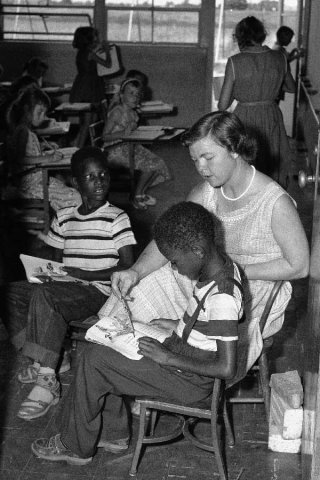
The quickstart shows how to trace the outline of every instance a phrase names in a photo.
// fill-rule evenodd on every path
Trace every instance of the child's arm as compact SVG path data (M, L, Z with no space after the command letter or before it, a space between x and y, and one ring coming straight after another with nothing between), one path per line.
M107 122L104 128L102 136L104 141L110 141L120 139L125 135L130 133L131 130L130 125L124 127L120 110L116 108L112 111L111 111L108 117Z
M25 165L35 165L43 163L49 161L47 162L57 161L61 160L62 156L62 154L58 151L52 151L54 152L49 152L34 156L25 156L22 163Z
M218 104L218 109L223 111L227 109L232 103L234 99L233 95L234 76L233 71L232 64L230 59L228 59L225 71L225 76Z
M133 249L132 245L128 245L118 249L119 257L119 261L117 265L113 267L106 269L101 270L89 271L77 268L71 267L65 267L64 270L68 272L71 276L84 280L91 281L103 281L110 280L112 273L118 271L127 269L131 267L133 263L134 258L133 253Z
M236 374L237 341L225 341L217 340L217 352L208 352L208 360L200 360L183 355L177 354L172 352L162 344L156 340L149 337L143 337L139 339L139 353L161 365L165 365L179 369L208 377L215 377L225 379L231 378Z

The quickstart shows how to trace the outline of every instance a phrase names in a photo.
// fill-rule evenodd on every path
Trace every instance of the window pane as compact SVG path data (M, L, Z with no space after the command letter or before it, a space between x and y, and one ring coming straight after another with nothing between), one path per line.
M131 11L114 11L108 10L107 14L108 16L108 39L112 41L145 42L152 42L152 18L150 12L129 10Z
M154 14L154 42L165 43L167 42L172 43L198 43L198 30L199 16L197 12L187 13L189 12L162 12L156 11Z
M126 0L105 0L105 5L108 7L114 6L127 7L151 7L152 5L152 0L138 0L134 1Z
M185 1L181 0L154 0L154 7L176 8L184 8L182 9L186 10L189 8L200 7L201 5L201 0L189 0Z

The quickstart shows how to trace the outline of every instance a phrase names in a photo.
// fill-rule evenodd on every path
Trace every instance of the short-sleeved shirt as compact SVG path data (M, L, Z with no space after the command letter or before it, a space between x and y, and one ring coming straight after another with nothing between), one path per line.
M238 341L238 324L243 314L242 301L242 293L237 285L231 279L235 280L241 285L241 277L237 266L232 262L228 260L225 264L224 268L212 279L208 282L198 282L195 286L193 295L190 299L186 312L189 317L194 313L200 301L209 289L214 286L205 300L204 305L200 312L197 320L187 340L188 344L198 349L210 351L217 351L217 340L226 341ZM185 327L185 323L184 319L180 319L177 329L177 335L181 337Z
M63 250L63 261L64 265L90 271L107 269L116 266L119 260L119 249L125 246L137 244L136 242L128 215L122 210L107 202L95 211L87 215L81 215L78 210L78 207L69 207L61 209L56 213L45 241L50 246ZM99 282L91 282L105 294L110 294L110 281Z

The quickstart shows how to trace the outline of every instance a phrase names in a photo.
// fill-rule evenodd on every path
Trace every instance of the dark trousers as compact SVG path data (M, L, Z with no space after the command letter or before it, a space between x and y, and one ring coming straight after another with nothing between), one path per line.
M48 367L56 368L67 330L69 322L74 320L82 321L92 315L96 314L108 298L95 287L71 282L55 282L40 284L34 284L23 281L9 284L6 288L5 297L6 310L5 315L5 323L12 341L18 350L22 348L23 354L35 360Z
M155 398L161 400L170 401L186 405L200 406L207 405L213 386L201 386L201 377L165 368L150 360L143 358L137 361L129 359L117 352L107 347L93 344L88 344L82 353L74 380L69 389L68 397L63 412L61 422L62 427L61 436L63 443L75 453L84 458L92 456L95 452L100 433L103 439L114 438L123 438L129 435L129 426L128 417L124 402L124 396Z

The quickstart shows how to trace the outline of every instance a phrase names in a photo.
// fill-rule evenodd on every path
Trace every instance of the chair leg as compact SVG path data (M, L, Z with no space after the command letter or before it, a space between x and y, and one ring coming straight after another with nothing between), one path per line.
M260 357L258 361L259 367L259 378L262 391L267 419L269 422L270 408L270 389L269 382L270 380L268 362L267 356L265 350L263 350Z
M220 480L228 480L227 470L225 462L222 451L221 439L221 435L219 435L218 426L218 414L219 412L220 394L213 394L211 409L211 429L212 443L214 450L215 457L220 477ZM221 391L219 386L218 388L219 392ZM224 396L224 391L222 393ZM223 397L224 404L225 402ZM219 385L221 385L220 381Z
M235 441L234 434L230 420L226 399L224 397L223 402L223 416L225 428L226 432L227 442L229 446L233 446L235 445Z
M156 423L157 421L158 415L158 411L156 410L152 410L151 413L151 417L150 432L150 436L154 436L154 432Z
M146 414L146 409L145 405L141 405L140 408L141 408L140 412L139 429L138 438L136 444L135 450L132 461L131 466L129 473L130 476L135 477L137 472L137 467L139 460L142 446L144 437L145 436Z

